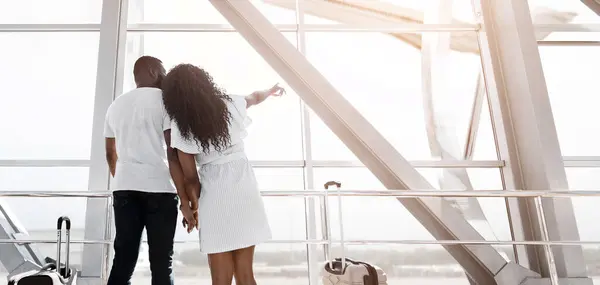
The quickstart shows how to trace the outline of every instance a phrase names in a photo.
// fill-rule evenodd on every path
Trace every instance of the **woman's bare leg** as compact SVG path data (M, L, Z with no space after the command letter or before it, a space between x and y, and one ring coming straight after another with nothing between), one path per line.
M210 254L209 253L208 258L212 281L212 285L231 285L232 283L234 271L234 263L233 252L226 252L222 253Z
M236 285L257 285L256 281L254 277L253 268L253 261L255 246L244 248L233 251L234 274L236 282Z

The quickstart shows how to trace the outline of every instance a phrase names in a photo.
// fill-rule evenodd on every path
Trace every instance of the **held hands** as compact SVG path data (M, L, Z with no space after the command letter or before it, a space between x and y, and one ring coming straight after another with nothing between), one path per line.
M194 228L198 229L199 224L198 217L198 202L200 194L200 186L195 190L188 194L189 201L186 202L182 202L180 209L183 215L182 224L185 229L186 227L189 234Z
M180 209L182 213L183 217L182 221L182 225L186 228L188 233L191 233L194 228L198 229L198 212L197 203L196 201L195 205L185 204L182 203Z

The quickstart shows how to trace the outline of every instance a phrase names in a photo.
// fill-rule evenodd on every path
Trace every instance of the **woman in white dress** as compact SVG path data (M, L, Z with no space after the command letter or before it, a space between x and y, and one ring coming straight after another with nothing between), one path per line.
M200 250L208 255L213 285L230 285L234 276L237 285L256 285L252 266L255 246L271 238L271 233L264 207L253 170L245 154L243 140L247 134L246 128L250 122L245 109L262 102L270 96L278 96L284 94L285 90L277 85L268 90L255 92L247 96L226 95L213 81L212 77L204 70L189 64L182 64L175 67L166 75L162 85L165 108L172 121L170 142L172 148L177 149L178 164L170 170L177 188L184 189L181 199L181 210L184 216L184 224L190 233L195 226L199 230Z

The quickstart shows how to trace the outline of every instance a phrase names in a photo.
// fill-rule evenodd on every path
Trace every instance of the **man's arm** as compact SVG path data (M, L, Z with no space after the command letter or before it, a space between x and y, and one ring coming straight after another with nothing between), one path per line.
M192 154L186 153L178 149L177 154L181 167L183 175L183 182L186 194L189 199L185 205L189 205L192 210L198 210L198 200L200 193L201 185L200 183L196 166L195 156ZM182 205L184 204L182 201Z
M107 138L109 137L105 138L105 146L106 158L110 171L111 174L114 178L116 170L116 165L118 158L116 148L116 142L115 138Z
M285 89L284 89L277 84L275 85L269 89L264 90L260 91L256 91L249 95L245 97L246 99L246 108L250 108L252 106L257 105L263 102L270 96L280 96L284 94L285 93Z
M171 129L164 131L164 138L166 143L167 149L167 156L169 168L171 176L176 188L177 192L182 204L189 204L190 199L187 194L184 182L184 176L182 168L178 157L177 150L171 147Z

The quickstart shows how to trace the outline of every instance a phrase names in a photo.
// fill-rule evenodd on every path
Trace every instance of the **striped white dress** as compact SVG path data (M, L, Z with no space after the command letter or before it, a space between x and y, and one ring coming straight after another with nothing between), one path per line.
M226 101L231 115L230 133L231 139L231 146L222 152L212 151L206 156L194 141L188 141L182 138L176 123L172 123L171 140L171 146L189 154L196 154L196 160L199 167L198 172L202 188L199 200L199 235L201 252L208 254L226 252L259 244L271 238L271 233L266 214L263 201L258 188L254 172L244 152L243 140L247 134L246 129L250 121L246 113L246 97L231 95L232 102Z

